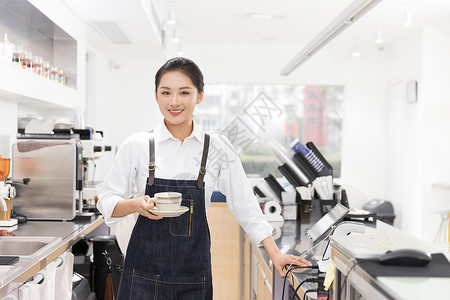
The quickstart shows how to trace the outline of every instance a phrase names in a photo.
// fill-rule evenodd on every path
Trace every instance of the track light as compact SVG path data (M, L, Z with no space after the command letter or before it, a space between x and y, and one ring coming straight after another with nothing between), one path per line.
M383 39L381 34L381 30L378 28L377 28L375 36L375 40L374 40L376 44L381 44L383 43Z
M175 30L174 28L173 33L171 40L174 43L178 43L180 42L180 38L177 34L176 28Z
M360 55L359 49L357 41L355 41L354 44L352 54L353 57L359 57Z
M405 11L404 19L403 24L403 26L408 27L412 25L412 16L411 9L408 7Z
M354 0L350 5L329 24L314 38L281 70L281 75L288 75L300 65L303 63L352 24L383 0Z
M175 25L176 23L174 10L172 8L171 10L170 8L169 13L167 24L170 25Z

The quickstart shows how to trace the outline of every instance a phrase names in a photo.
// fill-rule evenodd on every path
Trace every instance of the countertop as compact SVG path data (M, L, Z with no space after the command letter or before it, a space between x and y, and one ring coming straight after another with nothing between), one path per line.
M278 247L283 253L292 254L298 256L315 246L317 246L304 257L312 262L315 256L319 256L325 249L327 243L324 242L319 245L306 236L306 232L320 219L320 215L312 215L298 220L286 220L282 222L269 222L274 228L273 237ZM294 276L290 277L290 281L293 287L296 288L300 282L314 274L317 274L318 270L307 270L300 273L294 273ZM276 294L274 298L281 297L281 291L283 284L283 279L276 274L274 274L274 286L273 293ZM270 270L274 273L276 272L273 268L269 256L263 247L256 247ZM318 288L316 283L306 283L302 285L302 289L297 293L303 300L303 291L310 289ZM365 223L369 231L374 230L378 223L391 227L391 226L379 221L375 223L371 222ZM317 293L308 293L308 297L311 299L317 299ZM285 300L287 298L287 286L286 288Z
M27 236L36 237L52 237L56 238L49 246L44 248L44 251L40 251L37 255L30 258L22 258L15 264L11 266L0 266L0 299L7 295L26 281L35 274L45 267L68 249L72 247L82 236L89 233L103 223L103 216L96 216L94 220L90 221L30 221L18 225L18 229L13 232L19 237L23 237Z

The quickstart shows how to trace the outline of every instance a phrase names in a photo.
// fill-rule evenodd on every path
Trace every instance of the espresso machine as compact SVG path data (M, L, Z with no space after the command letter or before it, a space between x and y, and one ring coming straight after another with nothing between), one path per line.
M77 135L70 134L19 134L16 142L12 148L12 183L16 188L17 195L14 201L14 214L26 217L29 220L72 220L83 213L82 207L76 203L76 197L83 191L82 172L82 146Z
M0 227L8 227L9 230L14 230L13 228L18 224L17 219L11 218L12 203L12 199L15 197L16 193L15 187L10 185L11 184L4 182L9 174L10 170L10 159L2 158L0 154Z
M96 180L95 175L98 160L101 159L105 152L111 151L111 146L105 145L102 131L95 131L88 129L74 129L74 132L80 136L80 140L83 147L82 157L83 161L83 193L79 196L81 196L83 208L87 211L91 212L98 213L96 206L99 190L103 182ZM80 197L76 199L80 202Z

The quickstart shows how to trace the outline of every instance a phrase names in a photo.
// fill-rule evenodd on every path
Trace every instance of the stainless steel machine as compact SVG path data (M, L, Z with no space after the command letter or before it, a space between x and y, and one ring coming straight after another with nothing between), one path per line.
M26 135L18 138L18 142L12 146L12 177L17 193L13 209L15 214L22 215L31 220L73 220L77 214L77 206L76 199L83 189L83 171L82 148L81 142L76 136L40 135ZM82 207L78 206L78 212L82 214Z

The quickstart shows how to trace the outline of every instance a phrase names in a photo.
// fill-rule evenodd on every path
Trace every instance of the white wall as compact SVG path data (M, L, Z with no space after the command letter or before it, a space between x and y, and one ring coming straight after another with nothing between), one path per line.
M423 67L423 83L421 96L418 100L422 103L421 110L421 140L422 150L420 158L422 162L420 177L421 188L420 195L422 206L422 215L423 223L421 229L421 236L429 239L435 236L438 227L441 221L436 211L442 210L447 213L450 206L450 188L445 189L433 187L433 183L446 183L450 186L450 160L449 156L450 150L450 88L449 84L450 78L450 40L449 33L440 27L432 26L426 26L424 30Z

